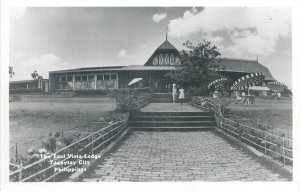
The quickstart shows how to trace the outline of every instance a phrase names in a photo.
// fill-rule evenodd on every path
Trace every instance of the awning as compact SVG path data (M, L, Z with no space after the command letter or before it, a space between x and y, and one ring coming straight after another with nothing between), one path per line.
M142 80L144 78L135 78L128 83L129 86L138 82Z
M248 91L250 87L258 85L265 77L263 73L261 72L257 72L255 73L249 74L238 79L238 80L233 83L232 88L234 90L244 90L248 89Z
M227 78L220 78L218 79L217 79L208 84L208 89L211 89L213 87L216 89L220 88L225 83L229 81Z
M283 92L285 88L286 90L287 88L287 86L282 83L275 81L273 82L271 82L267 83L268 88L273 91L278 92Z
M267 87L263 86L253 86L248 89L252 90L263 91L267 91L271 90Z

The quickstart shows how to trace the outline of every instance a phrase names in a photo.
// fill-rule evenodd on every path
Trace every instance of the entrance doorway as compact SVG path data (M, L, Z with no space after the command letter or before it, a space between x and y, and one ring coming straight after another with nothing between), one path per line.
M157 81L156 80L155 85L154 91L160 93L170 93L171 91L171 84L165 81Z

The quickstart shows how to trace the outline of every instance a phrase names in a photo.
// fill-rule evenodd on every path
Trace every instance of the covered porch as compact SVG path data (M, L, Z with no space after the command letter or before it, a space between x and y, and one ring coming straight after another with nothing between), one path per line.
M172 70L168 67L163 67L155 66L157 67L147 66L141 66L137 68L136 69L132 67L126 67L119 72L119 88L144 88L148 87L152 89L154 92L159 93L170 93L172 89L172 83L165 75ZM131 85L127 85L135 78L142 78L142 80L138 81L138 82Z

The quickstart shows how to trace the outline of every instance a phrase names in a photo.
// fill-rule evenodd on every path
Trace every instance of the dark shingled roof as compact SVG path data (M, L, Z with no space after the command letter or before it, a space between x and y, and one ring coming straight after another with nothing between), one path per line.
M94 67L80 68L64 70L55 71L51 71L49 72L54 74L59 73L70 73L87 72L92 72L109 71L115 71L119 69L120 68L125 67L123 66L109 66L105 67L106 66L102 67Z
M173 53L173 54L175 53L178 57L180 56L178 50L167 40L165 40L154 52L144 65L147 66L152 65L152 61L155 56L161 53Z
M8 82L11 84L18 83L28 83L35 82L38 80L20 80L16 81L12 81Z
M275 81L275 80L270 72L268 68L259 63L255 60L232 59L226 58L222 58L220 62L220 67L219 71L224 72L234 72L245 73L245 75L251 73L260 72L264 73L265 77L265 80L270 81ZM74 69L55 71L49 72L52 73L68 73L89 72L113 71L166 71L175 70L175 66L167 66L169 65L161 66L154 66L134 65L130 65L128 66L120 66L100 67L80 68Z
M177 49L167 40L166 40L156 49L159 50L172 50L172 49L177 51Z
M175 66L161 65L163 66L151 66L135 65L129 65L131 66L126 66L122 68L118 69L118 71L166 71L175 70Z
M135 65L130 65L128 66L105 67L99 67L81 68L67 70L51 71L51 73L56 74L65 73L69 73L88 72L93 72L116 71L166 71L175 70L175 66L153 66Z
M226 58L222 58L220 62L220 67L219 71L226 72L236 72L249 74L250 73L260 72L264 73L265 77L265 80L271 81L275 80L270 72L268 68L262 65L255 60L232 59ZM111 71L166 71L175 70L175 66L154 66L134 65L131 65L127 66L120 66L100 67L80 68L74 69L55 71L50 72L52 73L68 73L89 72Z
M270 72L268 68L259 63L255 60L250 60L236 59L222 58L220 64L220 71L237 72L251 73L260 72L264 73L265 77L265 80L269 80L271 81L275 80Z

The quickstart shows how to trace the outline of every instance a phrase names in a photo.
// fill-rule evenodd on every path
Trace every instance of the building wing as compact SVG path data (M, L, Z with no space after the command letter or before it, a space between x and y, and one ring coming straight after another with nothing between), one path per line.
M219 71L226 72L246 73L251 73L260 72L264 73L265 76L265 80L269 81L273 81L275 80L272 75L268 68L259 63L255 60L234 59L224 58L222 58L220 62L220 67Z

